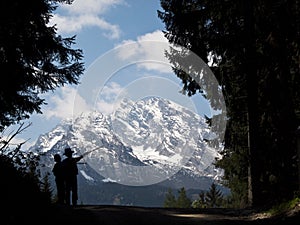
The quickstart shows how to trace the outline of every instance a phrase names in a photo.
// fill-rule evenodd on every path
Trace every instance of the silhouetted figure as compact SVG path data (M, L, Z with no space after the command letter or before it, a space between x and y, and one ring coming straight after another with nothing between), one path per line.
M77 183L77 178L78 172L77 163L81 158L82 160L83 156L81 156L73 158L72 156L73 152L70 148L66 148L64 154L67 158L64 159L62 163L63 163L63 166L65 178L65 185L66 193L65 191L66 203L68 205L70 205L70 199L72 199L72 205L75 206L77 205L78 196Z
M62 164L61 158L59 154L56 154L55 153L54 158L55 163L53 168L52 171L55 177L56 186L57 194L57 203L62 204L64 204L65 196L65 185L64 174L64 170Z

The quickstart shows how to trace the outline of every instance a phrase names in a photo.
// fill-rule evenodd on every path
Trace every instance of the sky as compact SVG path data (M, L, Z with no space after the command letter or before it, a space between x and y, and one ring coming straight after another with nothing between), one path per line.
M26 129L14 139L15 143L25 140L27 141L23 148L27 148L35 142L39 136L50 131L62 120L68 118L74 118L84 111L96 110L106 114L112 113L124 96L136 100L153 95L171 100L189 108L200 115L211 115L210 105L198 94L192 97L188 97L180 93L182 86L181 82L172 71L169 63L163 55L163 50L169 46L167 39L163 35L164 25L157 15L157 10L161 10L159 0L76 0L70 5L60 5L54 13L50 24L57 24L57 33L63 37L70 37L76 34L76 43L73 48L83 49L85 72L81 77L79 85L67 85L41 96L46 99L47 105L42 106L42 114L33 114L29 120L22 121L26 124L30 122L31 126Z

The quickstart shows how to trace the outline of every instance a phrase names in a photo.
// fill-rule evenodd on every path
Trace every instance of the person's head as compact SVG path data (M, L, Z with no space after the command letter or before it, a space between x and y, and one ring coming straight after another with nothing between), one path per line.
M69 148L65 148L65 150L64 155L68 157L72 157L73 150L72 152L71 148L67 147Z
M56 162L60 162L61 160L61 158L59 154L55 154L54 157L54 161Z

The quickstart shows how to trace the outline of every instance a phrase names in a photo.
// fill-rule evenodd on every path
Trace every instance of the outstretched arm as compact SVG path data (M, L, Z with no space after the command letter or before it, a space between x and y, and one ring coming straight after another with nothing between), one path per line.
M81 161L80 160L84 157L82 155L74 158L73 158L75 162Z

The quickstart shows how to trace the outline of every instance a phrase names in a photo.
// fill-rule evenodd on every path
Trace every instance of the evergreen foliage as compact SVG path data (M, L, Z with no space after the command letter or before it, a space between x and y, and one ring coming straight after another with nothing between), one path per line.
M213 182L209 190L206 194L205 198L205 202L206 202L208 207L220 207L222 203L223 197L223 196L220 190L219 191L214 183Z
M50 203L51 203L53 192L53 187L52 189L49 177L50 174L48 173L43 177L42 182L40 188L41 192L45 195L45 197L49 204Z
M191 201L187 196L186 191L184 187L182 187L178 192L178 197L176 203L177 208L190 208L191 206Z
M10 142L14 137L28 127L21 124L19 128L15 132L5 136L5 132L2 132L0 138L0 177L1 183L0 187L1 201L3 205L2 213L6 216L0 220L5 224L15 224L19 221L24 222L25 219L31 219L31 224L35 224L30 216L32 212L35 212L35 218L43 217L44 214L50 206L52 194L47 174L44 178L41 178L39 167L39 155L35 154L32 152L27 152L21 151L21 147L25 142L18 144L15 146Z
M79 76L84 72L83 63L81 62L83 55L81 49L72 49L72 45L75 44L75 36L66 38L56 34L56 26L51 26L48 24L53 12L57 7L57 2L71 4L73 0L14 0L12 1L1 1L0 6L6 13L1 15L0 24L0 67L3 74L3 79L0 83L0 131L11 125L21 121L21 120L29 118L32 113L41 113L41 105L46 104L44 100L40 96L40 94L53 90L66 84L78 84Z
M195 208L208 208L224 207L224 198L222 193L217 187L215 183L212 183L212 184L209 190L205 192L203 191L199 193L199 198L194 201L193 200L192 207Z
M226 1L194 0L161 0L162 11L158 11L158 16L165 24L165 36L171 43L183 46L195 53L207 63L209 55L213 59L210 68L216 77L225 98L228 121L222 153L222 159L217 160L216 165L224 170L224 182L231 190L233 203L242 207L248 205L257 206L291 197L298 188L297 164L296 131L300 124L300 94L299 57L300 23L299 19L300 5L298 0L287 1L283 0L269 1L270 0L238 1L230 0ZM177 51L170 51L167 55L174 66L174 71L183 83L183 92L192 95L199 92L210 101L212 108L217 109L217 99L213 99L211 95L205 91L211 88L209 82L200 85L190 76L182 72L176 63L183 54Z
M78 84L80 75L83 73L84 67L81 61L83 57L82 50L78 49L72 49L72 45L75 44L75 36L64 38L56 34L56 25L50 27L49 22L52 16L52 12L56 9L59 3L71 4L74 0L13 0L11 1L1 1L0 7L3 11L0 21L0 67L3 74L0 84L0 166L0 175L1 183L0 187L1 201L3 206L2 213L5 217L0 220L5 224L14 224L29 217L32 221L45 213L51 200L51 192L47 175L41 182L38 167L38 156L30 152L25 153L21 151L21 147L25 142L18 144L16 148L12 148L10 142L16 135L28 127L23 127L24 123L20 123L23 119L28 119L33 112L41 113L41 107L46 101L39 96L45 92L52 91L66 84ZM21 125L16 132L5 137L3 133L9 126L17 123ZM30 215L35 212L35 219Z
M175 208L176 206L176 199L172 192L172 190L170 187L167 192L165 198L163 207L164 206L166 208Z
M192 203L190 199L187 196L186 191L184 187L183 187L178 190L178 197L176 198L174 194L173 196L172 190L173 189L169 188L166 194L164 202L164 207L169 208L190 208Z
M202 190L199 194L199 198L193 201L192 204L192 208L207 208L207 206L205 196L206 193L203 191Z
M12 158L8 155L1 153L0 156L0 176L1 184L0 186L1 202L3 206L2 212L3 216L0 220L5 224L10 224L10 222L27 218L33 211L37 217L43 214L46 209L49 205L51 198L48 191L46 187L42 190L41 182L40 184L39 179L39 174L35 171L29 171L27 165L29 164L33 164L32 162L38 163L38 159L30 156L24 162L24 158L21 160L15 160L19 162L23 160L23 165L16 164ZM15 154L14 157L16 158L20 158L21 154Z

